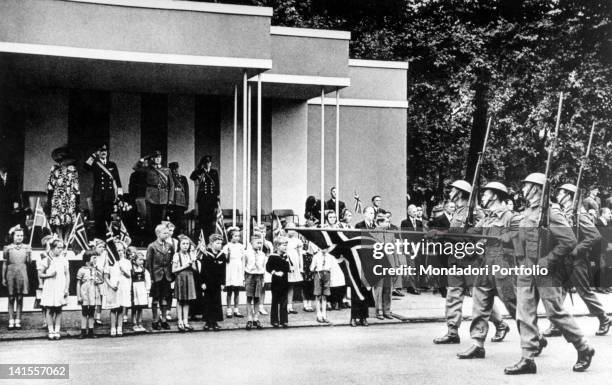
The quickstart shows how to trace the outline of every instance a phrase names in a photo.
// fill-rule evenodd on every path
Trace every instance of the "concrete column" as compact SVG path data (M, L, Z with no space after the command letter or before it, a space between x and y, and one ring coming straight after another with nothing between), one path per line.
M191 180L189 180L189 175L195 167L195 101L193 96L171 94L168 97L168 163L173 162L179 162L179 172L188 178L190 186L189 209L194 208L195 200L195 194L192 193L193 189L193 185Z
M110 159L117 164L124 193L128 192L129 177L133 171L132 167L141 156L140 152L141 144L140 122L141 118L141 99L139 94L111 93L110 100L109 135Z

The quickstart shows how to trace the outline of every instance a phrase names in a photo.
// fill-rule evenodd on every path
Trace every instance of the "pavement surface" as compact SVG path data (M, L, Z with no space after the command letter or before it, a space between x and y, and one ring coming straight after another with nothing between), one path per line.
M561 338L550 338L548 347L537 360L538 371L537 375L505 376L502 369L520 359L519 339L515 326L503 343L486 343L487 359L460 361L455 355L470 345L467 327L462 327L460 333L462 340L460 345L434 345L431 340L445 330L445 324L436 322L381 324L362 327L337 326L314 328L265 329L260 331L204 332L186 334L168 333L155 336L132 336L114 339L104 338L93 340L63 339L59 341L35 340L2 341L0 352L0 362L6 364L47 363L69 363L70 380L0 380L0 384L160 384L167 385L190 384L318 384L431 384L523 384L528 385L609 384L611 376L612 336L593 337L598 320L581 316L578 321L597 351L591 368L586 373L574 373L570 370L576 358L574 348Z
M392 306L392 311L396 318L392 320L376 320L374 309L370 307L370 315L369 322L374 325L381 324L432 322L444 321L444 308L445 300L440 295L429 292L425 292L420 295L411 295L407 294L403 297L393 297ZM0 313L0 341L27 339L43 339L47 337L47 330L42 328L42 317L40 311L24 313L22 317L23 330L13 331L7 330L8 321L8 313ZM289 324L293 327L329 327L316 321L316 313L304 312L301 303L297 303L293 306L299 313L294 315L289 315ZM80 311L63 311L62 338L68 338L77 337L80 333ZM588 315L587 308L578 296L574 294L574 304L568 297L564 306L574 315L580 317ZM328 318L334 326L348 325L350 318L350 309L344 309L337 311L328 311ZM235 318L225 319L221 324L223 331L244 329L246 322L246 318ZM151 320L151 310L144 310L143 319L148 334L167 333L174 333L178 332L175 322L171 322L171 331L154 331L150 328ZM96 328L96 334L106 338L109 334L109 311L103 311L102 317L103 325ZM463 308L463 315L466 320L464 327L468 327L471 316L472 302L471 297L466 297ZM612 311L612 294L598 295L605 309ZM265 328L270 328L269 316L261 314L260 318ZM129 335L133 334L131 322L124 326L124 333ZM198 330L202 330L203 322L197 320L191 323ZM496 298L496 302L506 317L508 316L503 305ZM247 313L245 307L241 306L239 311L243 314ZM549 323L543 320L541 327L546 328ZM544 309L540 307L539 314L544 315ZM270 300L272 296L268 293L265 299ZM173 308L172 314L176 318L176 312Z

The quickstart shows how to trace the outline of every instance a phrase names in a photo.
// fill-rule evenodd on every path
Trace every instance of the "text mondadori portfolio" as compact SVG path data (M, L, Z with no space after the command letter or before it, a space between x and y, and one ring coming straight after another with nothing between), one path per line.
M458 267L460 266L442 267L434 267L430 265L423 265L416 267L414 266L402 265L395 267L384 267L381 265L375 265L373 268L373 274L382 276L417 275L417 270L419 275L441 276L448 275L462 275L466 276L471 275L493 275L497 276L538 275L544 276L548 275L548 269L538 265L528 266L521 265L514 267L506 267L495 264L490 265Z

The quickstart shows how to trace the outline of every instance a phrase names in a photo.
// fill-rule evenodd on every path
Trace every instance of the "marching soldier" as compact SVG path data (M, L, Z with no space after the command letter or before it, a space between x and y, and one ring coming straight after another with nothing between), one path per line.
M147 173L147 186L145 198L147 203L150 220L150 225L153 229L164 220L167 220L167 207L169 203L169 198L170 192L173 188L173 182L168 168L162 167L162 153L158 150L150 157L151 163Z
M472 276L458 275L449 275L447 278L448 282L448 286L446 298L446 315L448 332L443 336L433 340L434 344L456 344L460 343L460 338L458 332L462 319L462 307L466 291L471 288L473 281ZM456 209L451 219L449 231L456 231L460 229L462 231L469 214L468 202L472 187L469 183L463 180L457 180L451 184L450 199L456 204ZM507 333L508 327L503 321L497 308L493 306L493 310L490 317L497 330L495 339L501 341ZM465 268L470 266L475 262L469 258L458 259L453 256L448 256L448 266L451 267L455 265L461 268ZM482 218L482 213L479 212L474 215Z
M612 320L607 315L601 303L594 292L589 288L588 257L589 251L601 240L601 236L591 219L583 208L578 216L579 222L578 244L571 253L571 265L570 286L575 287L578 294L583 300L591 314L598 317L600 325L596 335L601 336L607 334L612 324ZM574 226L573 221L573 203L574 197L577 191L577 187L572 184L564 184L559 189L556 198L561 207L562 213L567 221ZM552 322L551 325L543 334L545 336L561 336L561 331ZM562 302L563 303L568 292L563 291Z
M219 183L219 175L216 169L211 168L212 162L212 157L206 154L200 161L196 169L191 173L190 178L198 183L198 187L196 199L198 206L199 225L207 240L210 235L214 233L216 217L216 213L219 203L220 186Z
M517 323L521 339L522 357L515 365L505 368L504 373L510 375L536 373L537 369L534 359L547 343L540 335L537 324L537 306L540 299L550 319L561 331L566 340L574 345L578 353L578 359L572 369L577 372L585 371L589 367L595 351L587 343L582 332L571 315L563 308L561 282L559 271L562 267L562 260L571 253L577 243L571 228L559 210L551 207L549 211L550 229L538 229L541 213L541 202L546 176L541 173L532 173L523 180L522 192L528 204L523 214L518 234L520 248L526 254L517 258L518 264L530 269L537 266L548 269L548 274L522 274L517 277ZM539 243L542 230L550 232L550 242L545 242L542 250Z
M515 267L514 254L514 246L509 250L508 245L512 240L511 228L518 228L517 218L521 218L512 213L503 202L509 196L506 186L498 182L491 182L483 187L482 207L490 213L487 217L479 221L471 232L493 237L498 237L498 240L487 239L485 253L481 266L499 266L503 268ZM488 322L493 309L495 294L501 299L512 318L516 318L516 287L515 280L512 276L491 273L487 275L476 276L473 291L473 320L470 327L470 333L474 344L466 351L458 354L458 358L462 359L485 358L484 342L488 332ZM504 335L509 331L509 327L504 323ZM493 342L499 342L494 337Z
M123 193L120 178L116 164L108 159L108 146L105 144L96 149L95 153L91 154L85 162L85 168L91 171L93 175L93 190L92 197L94 212L95 232L95 236L99 238L104 238L106 231L106 223L111 221L111 215L114 210L114 204L117 198L121 197Z

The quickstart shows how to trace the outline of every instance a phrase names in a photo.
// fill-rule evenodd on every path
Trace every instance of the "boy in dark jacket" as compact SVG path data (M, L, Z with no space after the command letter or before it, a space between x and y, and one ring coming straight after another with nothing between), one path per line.
M274 241L275 253L270 255L266 264L266 271L272 275L271 287L272 293L272 298L271 323L273 327L279 328L279 311L280 313L280 325L284 328L288 328L287 298L288 288L288 274L290 267L288 257L286 253L288 240L283 236L279 236Z
M209 238L209 244L202 258L201 280L202 284L201 286L204 291L203 302L203 319L205 322L204 330L210 330L211 328L215 331L221 330L218 322L223 320L222 302L221 298L223 287L225 284L225 277L226 259L224 254L220 254L223 245L221 236L217 234L212 234Z

